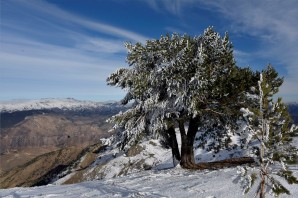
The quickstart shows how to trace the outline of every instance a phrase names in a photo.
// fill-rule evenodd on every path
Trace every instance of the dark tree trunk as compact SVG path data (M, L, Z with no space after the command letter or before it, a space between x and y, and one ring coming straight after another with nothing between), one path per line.
M187 133L188 134L186 134L184 126L184 122L179 122L179 128L181 135L181 139L182 143L181 148L181 158L180 165L184 168L193 169L195 165L196 167L194 156L193 146L195 138L199 125L199 120L196 116L196 118L191 118L189 122L189 127Z
M179 161L181 160L181 158L178 145L177 141L176 134L174 127L170 127L167 131L167 132L169 136L169 143L172 150L172 154L175 159ZM173 161L175 161L174 158ZM175 164L174 165L175 167Z
M250 157L246 157L234 158L224 160L213 162L204 162L196 164L195 162L194 155L194 150L193 146L196 134L200 123L198 117L195 117L190 119L187 134L186 133L184 126L184 122L180 121L179 124L179 128L181 135L181 139L182 143L181 148L181 159L180 164L183 168L190 169L200 169L198 170L207 169L218 169L228 167L232 167L244 164L250 163L254 163L254 159Z
M262 174L260 188L260 198L265 198L265 176L263 172Z

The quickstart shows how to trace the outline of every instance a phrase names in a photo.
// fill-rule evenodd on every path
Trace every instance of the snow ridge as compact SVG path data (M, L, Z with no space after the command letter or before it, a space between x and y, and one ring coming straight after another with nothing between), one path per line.
M65 99L49 99L27 100L16 100L5 102L0 102L0 112L11 112L29 110L46 110L58 108L58 109L67 110L77 110L92 109L101 108L111 104L112 102L111 103L105 102L83 101L76 100L72 98L67 98Z

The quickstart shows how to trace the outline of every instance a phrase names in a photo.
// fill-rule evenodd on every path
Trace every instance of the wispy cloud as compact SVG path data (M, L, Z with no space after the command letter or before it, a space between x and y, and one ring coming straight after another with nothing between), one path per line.
M171 13L171 14L180 16L185 15L184 10L185 12L185 8L192 7L193 5L197 5L198 1L196 0L146 0L145 2L153 9L156 11L160 12L164 12L165 11Z
M148 38L134 32L75 15L44 1L29 0L29 1L12 1L1 2L2 10L0 48L0 74L1 86L0 90L1 98L15 98L25 97L31 94L42 95L45 97L54 97L62 94L68 97L84 95L97 96L97 92L107 100L109 95L113 98L123 94L107 87L105 81L108 75L117 68L125 65L125 51L124 41L139 42L143 42Z
M56 6L45 1L40 0L18 1L12 0L8 2L16 5L12 5L16 6L22 11L28 10L31 14L33 12L35 17L37 17L41 20L46 17L46 21L55 21L55 24L66 24L70 25L73 24L81 26L98 32L106 34L124 38L130 41L139 42L145 42L148 38L144 36L131 31L120 28L97 21L92 21L92 19L88 19L81 17L83 16L78 16L63 10Z
M53 97L61 95L65 95L65 97L77 97L86 94L89 89L88 95L95 96L100 93L106 95L110 95L112 99L115 94L114 90L109 89L106 85L105 81L108 75L117 68L124 64L123 60L112 59L108 57L93 57L85 54L78 50L37 43L26 41L26 45L23 46L18 43L17 45L7 44L3 46L7 52L0 52L1 87L0 90L1 98L6 97L21 98L30 95L43 95L43 97ZM23 51L17 49L25 49ZM13 53L9 51L16 51Z
M103 92L110 94L115 94L114 89L108 89L104 81L107 76L117 68L125 64L125 49L123 43L127 41L134 42L145 42L149 37L127 29L118 27L95 19L87 18L60 8L49 1L39 0L30 0L24 1L10 0L1 2L0 63L0 77L1 85L14 85L0 87L1 94L9 95L18 92L17 86L23 86L23 90L40 91L43 83L53 84L53 91L57 92L62 90L62 86L54 86L55 82L65 85L66 89L71 90L77 88L77 92L84 93L83 87L91 87L94 93ZM185 16L191 16L196 8L209 14L214 13L218 20L224 20L225 27L216 27L216 29L227 30L240 38L247 35L259 41L259 47L254 50L245 51L245 47L241 46L241 50L236 46L235 53L242 66L254 64L260 59L270 62L286 75L284 86L281 90L281 95L289 95L290 100L298 101L297 89L298 85L298 28L296 20L298 16L298 2L293 0L285 1L266 0L262 1L253 0L249 1L217 0L212 1L198 0L147 0L139 2L145 2L148 7L157 12L161 17L165 12L165 16L174 18L175 23L166 24L164 28L168 31L182 32L194 24L186 24ZM30 88L25 86L30 84Z
M296 20L298 13L298 2L290 0L291 1L268 1L270 0L260 1L255 0L249 1L242 1L224 0L220 1L216 0L214 1L201 1L201 3L211 9L221 12L223 16L231 20L234 30L247 34L259 36L264 36L261 38L268 38L273 43L272 39L276 39L285 38L289 41L295 41L298 36L297 28L296 24Z
M188 14L190 9L196 8L204 9L212 13L216 12L220 16L229 22L225 29L228 30L234 34L251 36L257 39L260 43L260 47L249 54L236 49L236 54L237 58L240 58L240 62L248 61L247 65L251 64L249 60L255 62L255 60L260 59L266 60L276 66L277 66L279 70L286 70L285 82L281 90L281 95L291 95L291 100L298 101L298 94L297 90L298 84L298 28L297 24L298 12L298 1L293 0L285 1L276 1L266 0L262 1L254 0L247 1L225 0L215 0L211 1L199 0L175 0L170 2L166 0L156 1L158 0L148 0L147 2L151 7L153 9L160 12L168 12L180 17ZM262 66L256 66L259 68Z
M78 23L83 26L87 27L100 32L111 34L116 36L120 36L124 38L126 38L133 41L144 43L144 42L149 39L146 37L133 32L122 29L105 24L101 23L84 20L80 19L80 20L74 22Z
M181 5L181 1L179 0L150 0L145 2L149 3L147 4L150 6L155 10L161 12L165 9L167 11L171 13L176 15L180 15L181 13L181 9L182 9Z
M229 20L231 21L231 28L234 32L253 36L259 38L262 44L255 54L269 61L278 61L271 63L276 66L283 67L288 71L285 77L285 82L281 90L280 95L291 96L288 100L298 101L298 94L297 90L298 82L298 28L297 24L298 12L298 1L259 1L255 0L251 1L239 1L226 0L222 1L202 1L200 2L210 9L216 10Z

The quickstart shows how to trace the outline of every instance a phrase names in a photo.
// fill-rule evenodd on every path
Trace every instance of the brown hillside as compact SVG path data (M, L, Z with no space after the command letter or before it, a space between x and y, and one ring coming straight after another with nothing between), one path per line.
M0 188L21 187L27 187L46 184L48 180L55 176L55 174L59 173L65 169L78 159L83 153L83 147L69 147L67 148L61 149L53 152L47 153L35 158L29 162L23 165L8 172L0 174Z
M101 138L111 136L106 130L111 127L103 121L107 118L103 116L83 117L76 116L70 119L62 115L46 114L42 115L37 115L28 117L20 123L12 127L4 129L1 129L0 144L0 173L10 170L29 161L35 157L42 154L62 148L72 146L77 146L82 147L94 144L99 142Z

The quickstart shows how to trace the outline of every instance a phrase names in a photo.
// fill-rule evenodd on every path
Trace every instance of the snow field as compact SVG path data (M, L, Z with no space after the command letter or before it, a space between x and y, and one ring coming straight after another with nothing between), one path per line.
M104 167L102 171L105 175L105 179L89 181L70 185L57 185L66 178L61 178L61 181L57 180L55 185L51 184L47 186L24 188L0 189L0 197L7 198L12 198L16 197L23 198L34 198L61 197L65 198L88 197L152 197L173 197L181 198L185 197L212 198L230 198L253 197L257 186L258 180L248 194L243 194L243 189L241 186L239 175L237 174L238 168L229 168L209 171L209 170L200 171L188 170L182 169L179 165L173 168L171 150L162 149L157 140L151 140L140 144L145 148L141 153L129 158L120 154L115 158L113 156L116 151L115 149L108 150L92 165L90 170L98 164L108 161L108 165ZM119 173L130 164L129 163L135 162L145 158L145 163L153 166L152 170L144 171L133 169L129 170L125 176ZM297 185L286 185L293 195L283 195L279 197L298 197L298 190ZM291 168L295 172L295 176L298 176L298 165ZM275 196L269 195L265 196L269 198ZM64 177L69 177L69 174Z
M9 198L18 197L22 198L61 197L67 198L84 197L169 197L177 197L181 198L186 197L211 198L230 198L253 197L254 193L254 188L248 194L243 195L241 186L237 181L236 168L229 168L221 170L209 171L193 171L185 170L177 166L176 168L158 171L156 170L145 171L131 174L123 177L119 177L108 179L91 181L70 185L63 185L59 186L51 185L39 187L27 188L17 188L2 190L0 190L0 196L4 198ZM290 196L284 195L280 197L298 197L298 189L295 185L289 187L292 193ZM268 195L265 197L274 197L269 195Z

